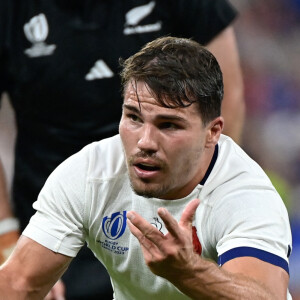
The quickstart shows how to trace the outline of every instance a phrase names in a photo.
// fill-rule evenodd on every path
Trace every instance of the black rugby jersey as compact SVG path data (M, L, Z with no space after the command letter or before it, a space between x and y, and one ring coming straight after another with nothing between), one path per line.
M30 0L2 0L0 9L0 41L1 89L8 92L16 114L18 134L16 148L16 159L14 187L14 199L17 215L21 218L23 226L27 224L28 219L33 212L31 206L48 175L63 160L90 142L111 136L118 132L118 124L121 114L122 97L121 99L118 61L120 57L126 58L140 49L145 43L163 35L190 37L203 44L207 43L231 22L236 14L230 5L224 0L198 0L122 1L109 0L104 1Z
M20 219L22 229L26 226L33 212L32 205L46 179L58 164L90 142L102 139L117 133L121 112L122 102L120 80L118 74L120 70L118 61L120 57L125 59L137 51L146 43L160 36L168 35L192 38L205 45L232 22L236 16L236 12L227 0L131 0L125 1L105 0L0 0L0 93L7 92L15 111L18 131L15 152L15 165L13 185L13 199L16 216Z

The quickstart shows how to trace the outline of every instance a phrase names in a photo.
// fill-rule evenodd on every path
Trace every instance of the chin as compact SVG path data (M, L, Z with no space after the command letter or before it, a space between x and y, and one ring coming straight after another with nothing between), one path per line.
M159 196L159 194L155 191L151 189L144 188L140 188L132 187L133 190L137 195L142 196L148 198L158 198Z
M139 185L133 184L131 182L131 186L133 190L137 195L142 196L148 198L160 198L165 194L162 188L160 187L154 187L152 183L152 187L148 186L151 184L144 183Z

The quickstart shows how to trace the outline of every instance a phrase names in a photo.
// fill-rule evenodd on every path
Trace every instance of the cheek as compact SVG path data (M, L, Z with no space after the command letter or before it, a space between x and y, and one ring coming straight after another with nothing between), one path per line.
M135 131L135 127L134 126L131 122L131 121L126 118L121 118L121 120L119 126L119 132L122 136L126 135L126 137L132 137Z
M129 132L128 123L126 119L121 118L121 120L119 126L119 132L121 137L124 143L130 136L131 136Z
M121 139L124 145L124 137L123 139L124 135L124 129L122 125L122 122L120 122L119 127L119 132Z
M200 144L194 145L190 143L189 143L185 145L178 143L183 147L177 151L175 156L173 158L174 168L179 168L177 169L182 170L182 174L187 172L192 174L197 170L202 157L203 149L204 149Z
M123 120L122 122L122 118L119 126L119 133L124 147L126 150L126 145L128 141L128 134L126 134L127 130L126 131L126 127L125 125Z
M172 165L174 169L178 168L180 169L188 162L189 162L190 153L190 149L183 143L182 142L178 142L176 143L168 144L167 151L166 155L168 160Z
M121 121L120 124L119 129L119 133L122 141L123 147L126 153L129 153L132 147L134 147L135 142L134 141L134 135L133 135L131 130L128 127L126 123Z

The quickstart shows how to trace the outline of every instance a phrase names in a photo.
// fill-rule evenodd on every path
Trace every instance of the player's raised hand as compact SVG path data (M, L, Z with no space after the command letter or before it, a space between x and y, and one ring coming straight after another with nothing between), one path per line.
M167 279L172 282L189 273L199 256L194 251L192 235L192 223L195 212L200 202L199 199L193 199L185 208L178 223L171 214L164 208L159 208L158 213L165 225L168 233L164 235L156 228L135 212L131 211L127 213L128 225L133 235L139 240L143 253L145 261L148 266L153 273Z

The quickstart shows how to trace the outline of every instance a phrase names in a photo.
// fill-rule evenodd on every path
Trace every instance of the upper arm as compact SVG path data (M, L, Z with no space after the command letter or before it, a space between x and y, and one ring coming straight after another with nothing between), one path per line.
M28 225L25 229L22 234L41 244L52 251L61 253L65 255L75 257L84 244L86 237L86 202L86 182L89 159L87 154L89 150L86 147L85 149L65 160L62 164L58 166L48 178L38 197L38 200L33 204L33 208L36 209L36 213L32 216Z
M233 138L236 142L240 142L242 131L245 114L245 109L244 92L242 72L240 64L239 54L233 26L230 26L225 29L214 39L206 47L212 52L218 61L220 65L223 74L224 88L224 97L222 105L222 111L225 121L225 126L224 133Z
M245 187L238 191L232 192L228 192L224 198L214 208L212 222L213 226L211 231L216 233L216 247L218 254L218 262L224 270L234 273L240 273L256 280L266 286L277 295L284 295L284 300L286 296L289 277L289 267L288 263L291 250L291 234L287 211L278 194L272 188L257 189L254 180L253 185L247 188ZM243 179L238 182L243 186Z
M27 237L21 236L13 253L4 265L0 269L0 286L1 296L6 296L5 299L42 299L61 276L67 268L73 258L52 251L48 249Z
M1 159L1 155L0 158L0 221L4 219L12 216L12 214L9 203L9 198L6 183L3 165Z
M269 263L263 261L253 257L239 257L226 262L221 268L232 273L239 273L251 278L264 285L268 289L279 299L286 299L287 295L289 276L287 272L282 268Z
M207 49L214 54L218 61L222 70L224 77L224 85L229 84L233 87L233 81L241 90L243 85L241 68L240 65L239 53L235 35L234 29L232 25L231 25L226 28L220 33L207 45Z

